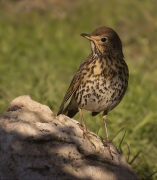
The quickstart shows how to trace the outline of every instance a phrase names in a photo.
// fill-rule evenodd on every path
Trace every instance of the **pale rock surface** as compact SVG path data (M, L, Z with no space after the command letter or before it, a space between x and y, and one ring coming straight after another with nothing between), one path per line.
M82 131L79 127L78 122L63 115L58 116L54 115L48 107L34 101L28 96L20 96L12 101L5 113L0 116L0 180L12 180L16 179L21 180L91 180L138 180L137 174L125 160L124 156L119 153L115 147L111 145L111 148L114 153L114 158L113 161L106 147L103 147L101 140L96 134L89 135L89 137L96 147L92 146L90 142L82 137Z

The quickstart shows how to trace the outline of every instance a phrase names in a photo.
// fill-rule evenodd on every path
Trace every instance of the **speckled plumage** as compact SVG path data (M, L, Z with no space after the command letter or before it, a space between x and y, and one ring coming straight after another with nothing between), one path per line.
M106 142L102 141L103 145L108 147L109 153L113 159L113 156L110 147L107 128L106 124L106 120L108 112L118 105L118 104L122 99L125 93L128 86L129 71L128 67L123 58L122 45L121 41L117 33L113 29L106 27L101 27L92 32L92 34L87 34L83 33L82 36L90 40L92 52L86 60L81 64L73 78L67 91L61 104L59 111L57 115L62 114L72 117L79 111L82 123L83 136L86 136L93 146L95 146L88 137L87 134L90 133L87 129L84 120L82 110L83 109L91 111L93 116L94 116L103 111L103 119L105 127L106 133ZM64 108L65 104L71 96L71 102Z
M64 114L70 117L72 117L78 112L78 108L87 110L92 112L92 115L95 115L102 111L103 111L105 115L116 106L120 102L124 95L126 91L128 85L128 81L129 73L127 65L123 59L122 44L120 39L116 32L112 29L107 27L102 27L97 29L91 34L80 34L84 37L90 40L91 44L92 53L80 66L78 70L74 76L66 93L62 103L59 110L58 114ZM64 108L66 101L72 96L70 103Z

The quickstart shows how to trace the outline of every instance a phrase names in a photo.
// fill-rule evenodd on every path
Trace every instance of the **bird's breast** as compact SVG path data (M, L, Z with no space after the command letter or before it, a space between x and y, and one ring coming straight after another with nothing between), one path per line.
M114 108L120 101L127 87L127 82L125 79L125 75L121 74L121 76L117 71L112 68L108 67L103 69L101 64L97 62L90 64L88 71L85 74L80 85L75 94L76 98L75 98L79 107L87 110L97 112L104 111L104 110L108 111Z

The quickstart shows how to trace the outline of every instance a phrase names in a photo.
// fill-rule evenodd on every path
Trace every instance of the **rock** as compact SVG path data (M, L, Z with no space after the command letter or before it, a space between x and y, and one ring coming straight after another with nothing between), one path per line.
M82 131L79 127L78 122L63 115L57 116L46 106L34 101L28 96L20 96L12 101L5 113L0 116L0 136L1 140L0 145L0 159L1 157L0 174L1 180L21 179L24 180L71 180L71 179L80 180L138 180L137 174L126 161L123 155L119 153L115 147L111 144L111 149L114 153L113 154L114 158L112 159L108 151L107 147L104 147L100 139L96 134L92 133L89 137L96 147L93 146L86 138L84 139L82 135Z

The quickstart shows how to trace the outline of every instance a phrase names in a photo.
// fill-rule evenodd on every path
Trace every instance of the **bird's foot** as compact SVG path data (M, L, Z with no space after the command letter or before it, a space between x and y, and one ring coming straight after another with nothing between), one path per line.
M80 128L83 132L83 137L85 140L85 136L92 145L92 147L93 145L96 150L96 147L93 142L92 142L88 136L88 134L92 135L92 134L86 127L79 125Z
M116 154L116 153L112 151L110 147L110 143L109 140L103 141L105 140L102 140L103 146L108 148L108 151L113 161L113 157L114 158L112 154Z

